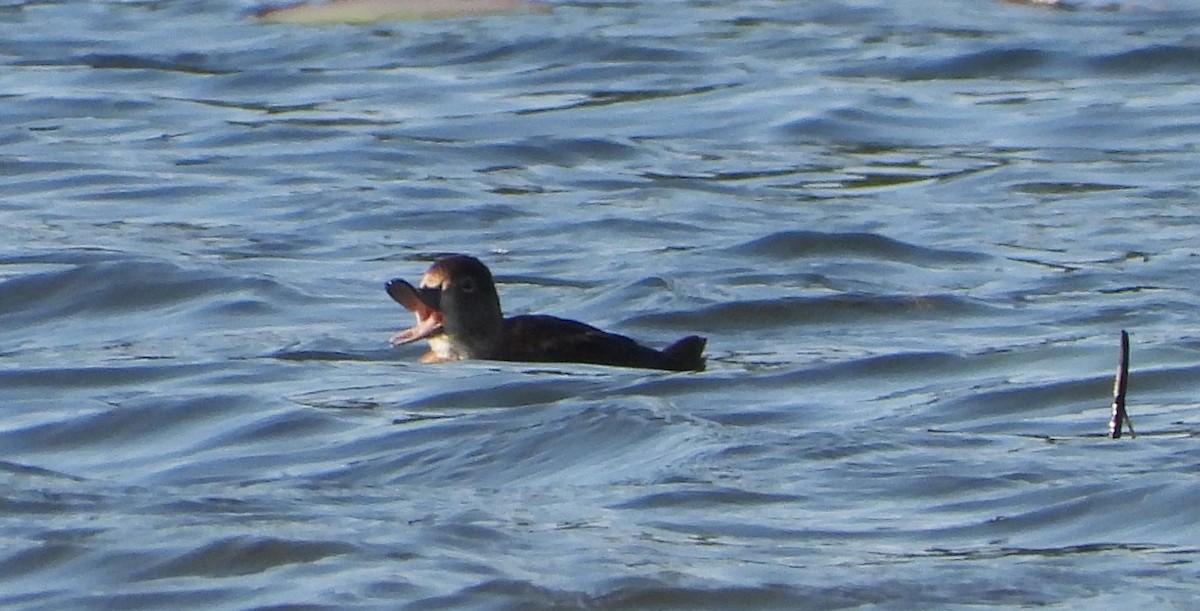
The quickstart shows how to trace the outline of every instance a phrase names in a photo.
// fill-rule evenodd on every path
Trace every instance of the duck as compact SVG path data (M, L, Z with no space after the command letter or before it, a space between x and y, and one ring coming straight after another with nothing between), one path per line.
M394 347L425 340L431 349L420 358L421 363L436 363L472 359L500 361L574 363L673 371L702 371L705 366L704 351L707 339L694 335L685 337L660 350L645 346L628 337L605 331L579 321L545 315L504 316L492 273L482 261L469 255L455 254L437 258L415 286L398 277L385 284L387 295L416 316L416 324L394 335L389 342Z

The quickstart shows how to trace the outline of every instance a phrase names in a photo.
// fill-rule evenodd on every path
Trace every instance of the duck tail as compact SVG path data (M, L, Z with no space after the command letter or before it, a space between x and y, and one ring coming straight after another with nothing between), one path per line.
M705 367L705 359L703 355L707 340L699 336L689 336L676 341L661 351L672 365L671 369L682 371L703 371Z

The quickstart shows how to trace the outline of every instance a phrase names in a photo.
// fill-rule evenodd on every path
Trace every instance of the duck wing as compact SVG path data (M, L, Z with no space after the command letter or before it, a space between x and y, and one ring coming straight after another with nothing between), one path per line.
M578 321L543 315L525 315L505 319L504 338L498 354L491 357L497 360L533 362L565 362L678 371L698 371L704 368L703 350L707 340L696 336L687 337L661 351L640 344L626 336L607 332Z

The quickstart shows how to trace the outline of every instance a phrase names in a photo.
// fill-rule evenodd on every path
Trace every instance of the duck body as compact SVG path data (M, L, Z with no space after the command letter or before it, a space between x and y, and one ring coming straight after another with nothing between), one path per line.
M499 298L490 271L480 260L464 255L451 255L437 260L424 275L418 288L398 278L387 283L387 292L396 301L416 314L417 324L393 337L390 343L400 345L426 339L431 349L421 358L421 362L439 362L468 359L482 359L504 361L581 363L678 371L703 371L706 340L698 336L688 336L660 351L643 345L626 336L607 332L581 322L547 315L524 315L505 318L501 312Z

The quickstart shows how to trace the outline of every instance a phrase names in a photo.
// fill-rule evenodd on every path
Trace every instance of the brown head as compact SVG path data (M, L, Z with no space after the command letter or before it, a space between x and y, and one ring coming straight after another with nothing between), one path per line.
M502 340L503 318L498 295L491 273L485 265L477 259L464 255L451 255L437 259L423 276L417 288L403 280L395 279L387 283L387 292L395 301L415 313L417 324L393 337L391 342L394 346L425 339L429 341L435 360L453 360L471 358L487 358L496 353Z

